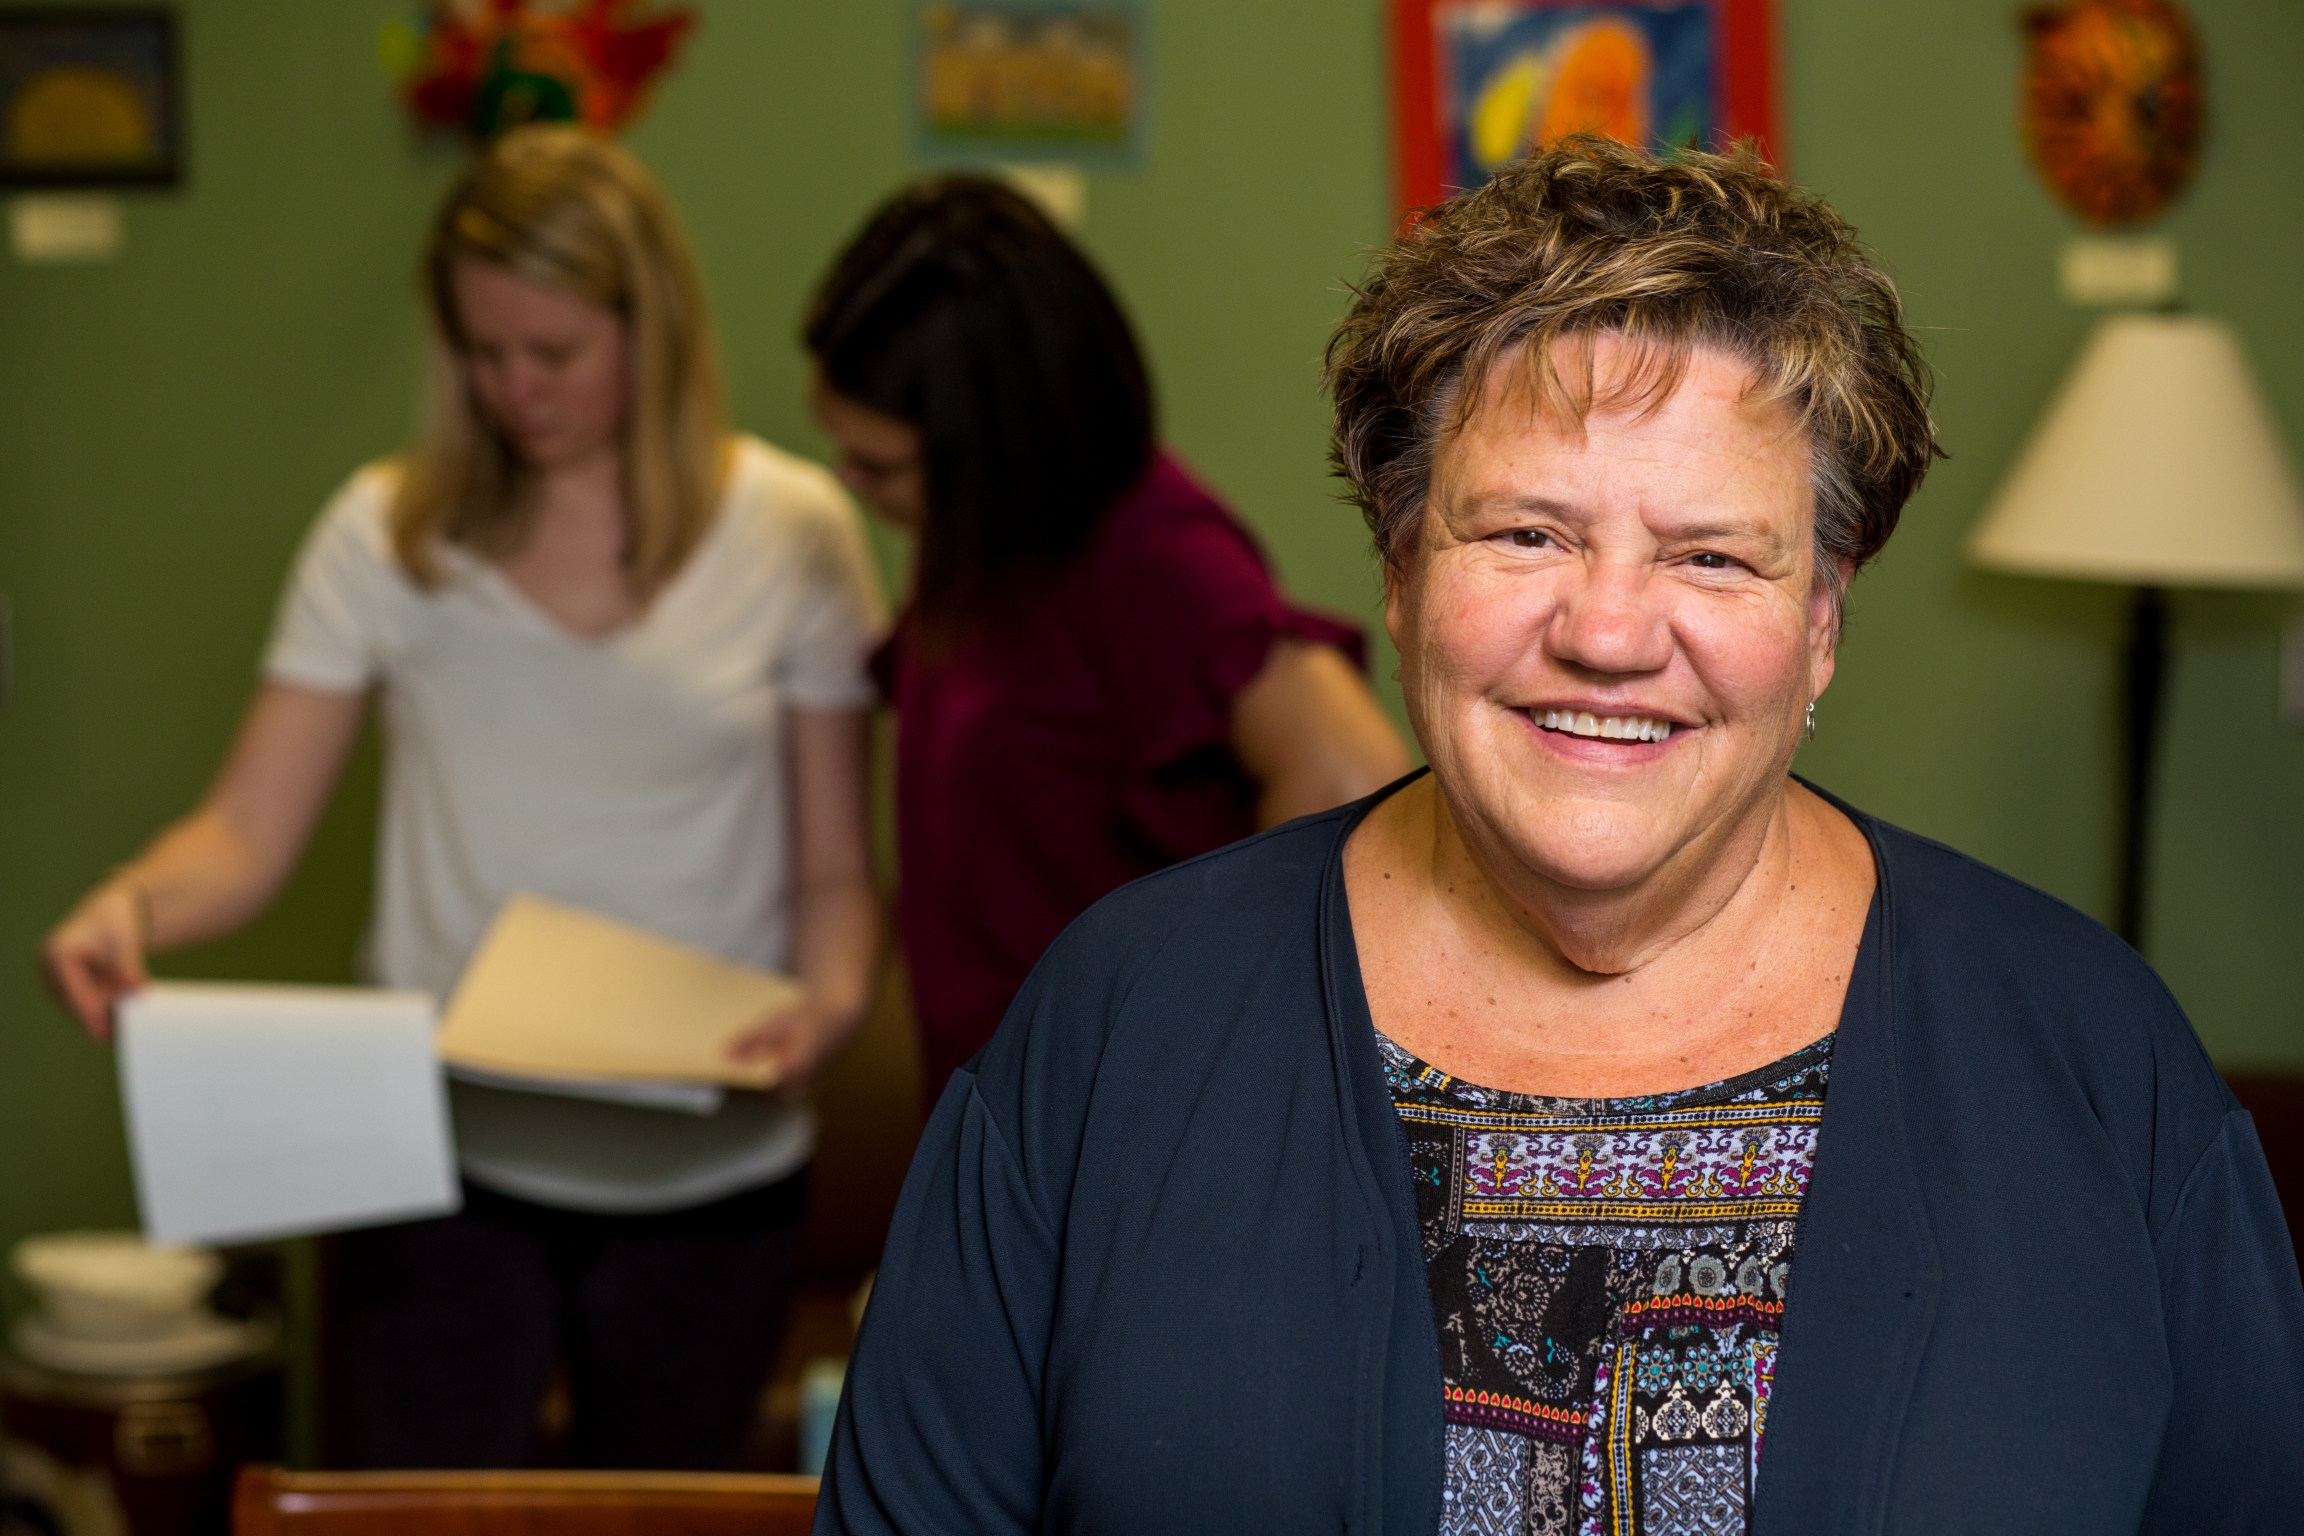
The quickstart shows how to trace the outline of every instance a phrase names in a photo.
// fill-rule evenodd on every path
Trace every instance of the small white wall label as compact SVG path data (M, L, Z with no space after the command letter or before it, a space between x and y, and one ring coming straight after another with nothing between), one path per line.
M2119 306L2154 307L2172 303L2178 295L2180 277L2177 246L2165 237L2121 238L2077 235L2066 242L2059 258L2058 285L2061 296L2071 304L2088 307Z
M116 259L122 251L124 237L122 204L117 197L100 194L22 194L9 201L8 220L11 249L18 261L28 264L61 264L98 262Z

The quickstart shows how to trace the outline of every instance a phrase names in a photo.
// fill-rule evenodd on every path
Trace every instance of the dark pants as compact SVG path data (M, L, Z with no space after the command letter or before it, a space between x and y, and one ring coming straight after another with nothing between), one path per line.
M338 1424L350 1465L365 1468L522 1467L536 1457L540 1405L555 1357L566 1360L572 1390L568 1459L580 1467L711 1470L736 1468L784 1327L806 1173L693 1209L646 1216L601 1216L542 1207L469 1185L457 1216L350 1233L335 1240L329 1263Z

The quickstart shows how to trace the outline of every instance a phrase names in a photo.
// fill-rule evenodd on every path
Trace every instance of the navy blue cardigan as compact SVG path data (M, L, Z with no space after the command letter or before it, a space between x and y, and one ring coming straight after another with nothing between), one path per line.
M1441 1373L1404 1146L1378 1060L1346 906L1340 849L1367 803L1292 824L1123 888L1080 919L1042 960L991 1045L944 1092L905 1186L843 1397L817 1532L1433 1532L1442 1480ZM2260 1147L2174 1002L2147 966L2091 919L1955 852L1851 811L1873 844L1880 880L1842 1022L1796 1257L1754 1509L1755 1534L2304 1531L2304 1291Z

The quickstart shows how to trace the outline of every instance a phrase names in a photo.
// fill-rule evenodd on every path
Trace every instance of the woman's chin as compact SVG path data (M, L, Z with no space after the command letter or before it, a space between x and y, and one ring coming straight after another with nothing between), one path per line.
M1633 890L1662 870L1689 838L1688 787L1674 782L1627 786L1620 780L1594 795L1588 786L1556 781L1531 784L1522 779L1500 794L1455 795L1457 814L1485 864L1501 863L1489 875L1508 888L1529 880L1590 893Z
M1597 895L1636 890L1668 862L1671 850L1657 845L1653 827L1606 829L1583 827L1562 835L1546 835L1550 829L1520 829L1510 856L1525 873L1555 887Z
M583 467L614 447L614 439L593 433L564 430L540 430L531 432L510 434L510 440L521 460L530 470L545 474L559 473Z

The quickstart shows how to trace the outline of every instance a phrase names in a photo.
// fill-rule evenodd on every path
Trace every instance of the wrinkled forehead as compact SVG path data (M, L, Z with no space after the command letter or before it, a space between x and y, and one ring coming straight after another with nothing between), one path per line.
M1446 390L1443 417L1437 424L1442 446L1481 416L1500 426L1518 416L1530 429L1575 437L1592 415L1652 419L1693 388L1711 405L1748 417L1760 430L1806 435L1795 392L1779 379L1769 360L1727 338L1699 336L1637 336L1615 331L1588 331L1560 336L1543 345L1521 342L1500 350L1489 362L1467 358Z
M1749 361L1724 348L1696 344L1667 352L1606 335L1564 339L1541 358L1525 347L1499 358L1451 414L1451 431L1437 442L1427 509L1467 493L1470 474L1484 481L1585 479L1619 469L1625 478L1666 475L1678 495L1750 501L1755 490L1787 515L1805 512L1813 502L1805 482L1812 460L1807 433L1795 412Z

